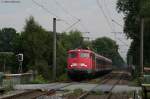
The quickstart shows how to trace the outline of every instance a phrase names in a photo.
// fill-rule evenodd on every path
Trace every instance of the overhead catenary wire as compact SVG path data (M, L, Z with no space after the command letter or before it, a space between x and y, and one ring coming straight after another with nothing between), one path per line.
M65 20L61 18L54 13L52 12L41 4L37 2L34 0L32 0L33 2L34 3L38 6L40 7L48 13L54 16L61 21L66 22L64 23L70 26L66 28L64 32L68 30L81 21L80 19L72 15L66 10L65 9L63 6L62 7L61 4L57 1L55 1L57 4L58 5L61 6L62 10L63 8L64 12L65 12L77 20L77 21L72 24L69 23Z
M78 23L79 21L80 26L86 31L84 32L88 32L87 29L83 23L80 18L77 17L72 14L63 6L62 6L61 2L60 4L57 0L54 0L55 3L67 14L72 17L75 22L76 20L75 24L77 22ZM66 28L66 30L67 30L67 29Z
M69 12L68 13L68 9L67 11L66 8L61 5L63 4L61 4L56 0L53 1L64 11L64 12L72 17L76 20L80 20L80 19L73 15Z
M55 0L56 4L60 6L66 14L68 14L75 19L77 19L75 20L77 21L72 24L69 23L65 20L59 17L59 16L52 12L43 5L39 3L34 0L32 0L33 3L40 7L45 11L51 15L52 15L58 19L60 21L62 21L66 24L70 26L66 28L64 32L65 32L70 29L75 25L80 22L82 21L78 18L69 13L66 9L65 11L65 8L62 6L61 5L58 1Z
M108 0L103 0L105 6L104 6L108 12L109 16L110 14L109 5L108 7L106 1ZM123 19L124 17L120 12L120 17L117 13L118 17Z
M70 29L79 22L81 21L79 19L78 21L74 23L64 30L64 32L68 31Z
M52 12L44 6L43 5L39 3L34 0L32 0L33 3L40 7L45 11L51 15L52 15L58 19L64 22L66 23L64 24L70 25L67 21L59 17L59 16Z
M36 4L36 5L40 7L45 11L50 14L56 17L57 18L59 18L59 16L58 16L49 10L41 4L37 2L34 0L31 1Z
M111 24L113 22L121 27L123 27L123 25L122 25L113 19L110 14L110 11L106 3L106 0L103 0L104 4L104 6L107 12L108 12L108 16L111 20Z
M117 25L123 28L123 25L122 25L113 19L112 18L112 22L116 23Z
M110 10L109 9L106 3L106 0L103 0L105 9L106 9L108 16L110 19L112 24L111 24L114 31L115 32L114 24L112 22L113 19L112 19ZM116 34L114 34L115 36L116 39Z
M97 4L100 9L102 12L107 22L107 23L111 30L115 32L115 30L111 25L107 16L105 13L105 11L104 11L102 6L99 1L100 0L97 0ZM117 39L124 44L124 45L128 47L128 44L127 44L123 41L121 39ZM111 16L109 14L109 18L112 20ZM109 11L108 8L107 10ZM108 11L108 13L109 13L109 12ZM115 33L115 35L116 35L116 34Z
M63 9L64 12L69 15L75 19L78 20L72 24L70 24L66 20L64 20L54 13L52 12L41 4L35 1L35 0L32 0L37 6L41 7L44 10L48 13L56 17L56 18L60 19L61 21L64 21L66 24L71 25L69 27L64 30L67 31L72 28L73 26L80 22L81 23L81 20L75 16L74 16L67 11L57 0L54 1L57 3L57 5L59 5ZM102 10L103 14L105 16L106 19L108 24L109 24L109 26L113 30L112 26L111 26L107 16L105 13L101 5L100 5L99 0L97 0L97 3L98 3L100 9ZM85 29L84 25L82 24L81 25L84 29L87 30L87 29ZM87 32L87 31L86 31ZM122 41L121 42L122 42Z
M97 2L97 4L99 8L102 12L103 16L104 14L104 18L105 18L108 25L113 32L114 30L111 25L107 16L105 13L105 11L104 11L102 6L99 1L100 0L96 0Z
M109 9L108 9L106 4L104 0L104 2L106 6L105 6L107 11L108 11L109 16L108 14L108 16L106 15L104 10L103 9L102 5L100 4L99 0L97 0L97 3L103 14L108 24L108 26L109 26L111 30L115 32L115 30L112 25L113 24L111 24L113 19L111 17ZM87 30L81 22L82 21L78 19L80 18L78 18L75 16L74 16L67 11L57 0L54 0L56 4L60 7L61 7L64 12L72 17L76 20L78 21L72 24L74 25L72 25L66 29L64 30L66 31L73 27L75 25L80 21L81 28L82 26L86 32ZM126 46L128 46L128 44L127 44L123 41L121 39L117 39ZM109 23L109 19L110 17L110 21Z
M102 6L103 5L101 5L99 0L96 0L98 7L102 13L107 23L107 24L112 32L115 32L115 30L112 26L109 20L110 17L108 18ZM115 34L115 36L116 36L116 35Z
M110 16L111 13L105 1L107 0L103 0L105 9L108 13L107 13L109 18L112 19L111 14Z
M112 22L116 23L118 25L122 28L123 28L123 25L120 24L113 19L111 18L109 8L108 10L107 5L105 1L106 0L103 0L107 11L108 11L109 16ZM129 47L129 45L120 39L119 38L117 39L125 45L125 46ZM115 36L116 34L118 32L115 32Z
M63 10L63 11L71 16L78 21L74 22L76 23L71 24L69 23L65 20L61 18L54 13L52 12L41 4L40 4L34 0L32 0L36 5L40 7L48 13L54 16L59 19L59 20L64 22L68 25L71 25L67 28L66 28L64 32L68 30L81 21L80 19L76 17L71 14L66 10L65 9L62 5L61 7L61 4L57 1L55 0L56 4L60 6Z
M84 30L86 32L91 33L89 31L85 26L81 20L80 25Z

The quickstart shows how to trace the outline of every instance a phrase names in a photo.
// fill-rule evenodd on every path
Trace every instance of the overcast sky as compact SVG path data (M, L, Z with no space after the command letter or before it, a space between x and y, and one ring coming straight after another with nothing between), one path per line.
M23 31L23 28L25 24L25 20L30 16L34 16L35 20L47 30L52 30L52 21L53 17L57 17L57 18L61 19L61 21L57 21L57 30L58 32L62 32L66 30L72 24L78 22L77 18L81 20L79 22L67 31L74 29L77 29L81 31L85 37L89 37L92 39L105 36L109 37L116 41L119 46L119 51L121 55L125 60L126 56L126 53L130 44L130 40L127 40L123 34L119 33L116 34L116 37L113 32L123 32L123 27L120 26L121 25L123 26L123 14L118 14L116 10L116 4L117 0L99 0L99 7L97 1L98 0L34 0L40 5L35 4L32 0L1 0L0 3L0 28L7 27L11 27L15 28L18 32ZM42 10L44 9L40 7L41 5L49 11ZM4 1L17 1L15 2L7 2L7 3ZM114 22L112 20L112 19L116 21ZM119 23L117 25L115 22ZM84 33L86 32L91 32L89 33Z

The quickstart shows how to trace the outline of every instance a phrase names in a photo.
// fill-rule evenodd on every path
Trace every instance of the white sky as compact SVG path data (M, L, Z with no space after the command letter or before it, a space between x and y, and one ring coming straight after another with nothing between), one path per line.
M103 9L106 16L103 15L102 11L99 6L98 8L97 0L34 0L37 2L41 5L42 5L50 11L51 12L49 13L38 6L31 0L0 0L0 28L7 27L11 27L15 28L18 32L23 31L23 28L25 24L25 19L29 18L30 15L34 16L35 20L47 30L52 30L52 20L55 16L51 14L50 13L53 13L58 16L65 21L57 21L57 32L61 32L65 30L69 27L68 23L71 24L75 23L77 20L73 17L78 17L81 21L70 29L70 30L75 29L82 31L84 36L89 37L92 39L105 36L109 37L116 41L119 46L119 51L121 55L125 60L126 56L126 53L128 49L127 45L129 46L131 41L126 39L124 35L122 34L117 33L116 36L111 32L123 32L123 27L120 26L113 22L112 23L112 19L116 21L118 23L122 25L124 24L123 21L123 16L122 14L118 14L116 10L116 4L117 0L99 0L102 9ZM20 3L4 3L4 1L20 1ZM85 32L90 32L89 34L83 33ZM65 12L62 8L62 5L65 10ZM108 20L107 22L106 17L107 15ZM113 30L109 27L112 26Z

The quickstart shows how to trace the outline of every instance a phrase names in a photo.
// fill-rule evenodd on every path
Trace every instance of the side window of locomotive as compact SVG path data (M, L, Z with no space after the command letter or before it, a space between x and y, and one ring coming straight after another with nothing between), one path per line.
M69 53L68 57L71 58L76 58L77 57L77 53L73 52L71 53Z
M96 58L96 63L98 64L102 64L102 61L100 59Z
M106 61L103 60L102 63L104 65L106 65Z
M107 64L106 61L103 61L103 65L106 65Z
M83 58L89 58L90 56L90 54L88 53L80 53L80 57Z
M102 66L103 62L103 61L99 59L99 64L101 64Z

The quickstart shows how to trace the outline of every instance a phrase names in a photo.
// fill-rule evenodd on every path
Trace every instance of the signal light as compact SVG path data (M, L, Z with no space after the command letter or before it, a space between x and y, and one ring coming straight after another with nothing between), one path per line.
M23 54L17 54L17 57L18 61L23 61Z

